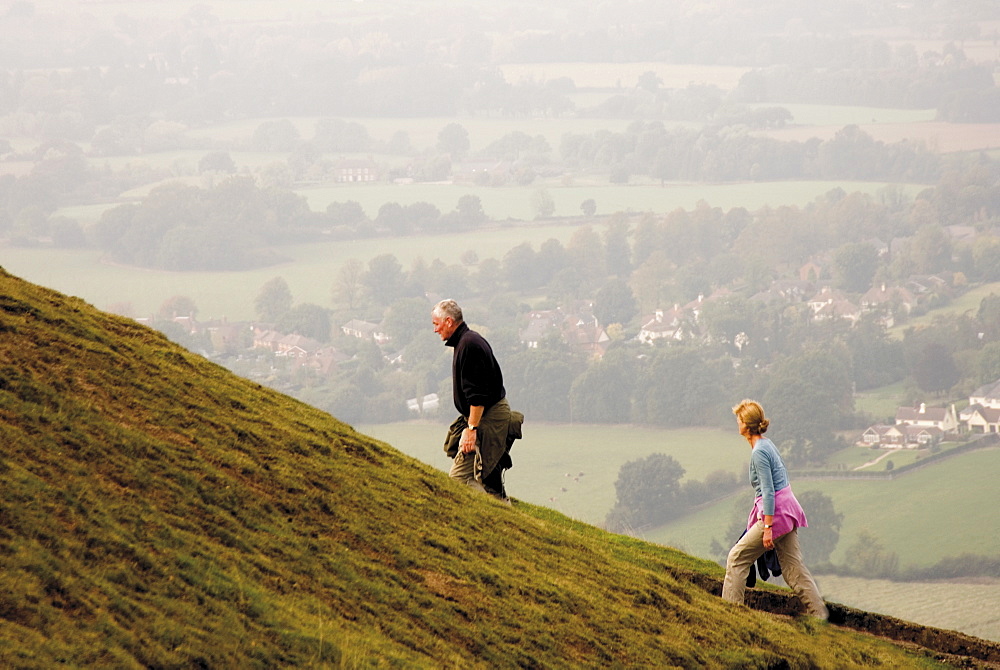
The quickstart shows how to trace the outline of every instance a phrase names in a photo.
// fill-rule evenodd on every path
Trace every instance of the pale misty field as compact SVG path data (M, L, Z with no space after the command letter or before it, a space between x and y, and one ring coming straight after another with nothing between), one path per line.
M958 630L973 636L1000 642L1000 579L983 579L973 583L952 581L930 582L897 582L825 575L815 577L825 599L860 609L876 612L943 629Z

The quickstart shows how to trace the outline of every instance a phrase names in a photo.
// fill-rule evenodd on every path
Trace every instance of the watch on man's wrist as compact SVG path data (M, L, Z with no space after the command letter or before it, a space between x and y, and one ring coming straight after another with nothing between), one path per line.
M764 524L763 527L765 529L771 529L773 526L773 524L769 525L768 524Z
M477 431L478 427L479 426L467 426L469 430L476 431Z

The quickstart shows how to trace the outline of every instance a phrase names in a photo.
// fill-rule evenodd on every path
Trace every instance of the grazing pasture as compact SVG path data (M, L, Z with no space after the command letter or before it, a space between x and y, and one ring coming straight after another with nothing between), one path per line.
M748 106L757 108L782 107L788 110L792 115L791 126L804 129L815 126L824 127L828 126L841 127L849 125L878 124L917 124L933 121L936 115L936 109L923 110L882 108L844 105L827 105L800 103L756 103Z
M724 90L733 90L743 75L750 71L751 67L686 64L674 64L653 62L604 63L512 63L498 66L507 82L516 84L523 81L541 83L562 78L572 79L577 88L590 89L603 89L620 92L635 88L643 73L652 72L661 80L664 88L686 88L690 85L703 86L714 86Z
M915 317L897 325L888 331L891 336L900 339L904 336L907 329L914 328L918 329L927 324L931 323L934 319L965 314L975 315L979 309L982 300L991 295L1000 295L1000 282L993 282L972 287L972 288L946 306L930 311L918 317Z
M894 384L863 392L855 393L855 409L859 412L867 413L874 422L893 422L898 407L903 405L906 392L905 382L901 381Z

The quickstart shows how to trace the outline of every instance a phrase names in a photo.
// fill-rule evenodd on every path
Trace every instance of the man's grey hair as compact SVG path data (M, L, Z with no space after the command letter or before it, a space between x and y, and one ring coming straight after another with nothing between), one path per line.
M440 301L433 309L432 313L437 316L441 317L450 318L457 324L463 322L463 315L462 310L456 301L449 299Z

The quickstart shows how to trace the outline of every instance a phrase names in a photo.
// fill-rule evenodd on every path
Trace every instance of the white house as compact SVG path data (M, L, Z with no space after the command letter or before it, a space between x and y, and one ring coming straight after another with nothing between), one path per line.
M341 326L342 332L346 335L361 339L371 339L380 344L386 344L391 338L377 325L366 321L353 319Z
M960 418L967 427L970 433L1000 433L1000 408L990 407L985 407L979 404L967 406L961 413Z
M959 422L954 405L947 407L927 407L925 403L921 403L918 407L898 407L895 419L896 425L911 425L938 429L943 433L953 433L958 431Z
M865 430L858 443L863 446L879 446L885 448L913 448L938 442L946 436L956 434L961 424L953 404L948 407L928 407L924 402L916 407L898 407L894 425L875 424Z
M319 350L323 346L317 341L308 337L293 333L285 336L279 340L277 355L301 358L312 354Z
M894 425L876 424L866 429L862 435L861 443L866 446L874 446L876 445L889 448L894 447L901 447L905 445L905 434L900 428Z
M878 424L870 427L864 431L860 444L864 446L875 446L892 449L915 448L933 444L941 440L944 432L938 427L907 424L890 425Z
M663 339L681 340L684 336L686 314L676 303L671 310L656 310L653 315L646 318L637 337L639 341L648 344L653 344L656 340Z
M813 321L820 321L838 319L846 319L853 324L857 322L861 315L861 309L851 302L842 291L825 286L821 290L808 300L808 304L813 313Z
M815 315L834 302L838 303L849 302L845 293L841 291L828 286L824 286L807 301L809 306Z
M874 311L885 308L899 307L904 313L909 314L916 302L915 297L906 288L882 285L872 288L861 297L861 309L866 312Z
M1000 379L994 382L980 387L971 394L969 400L970 405L979 405L989 408L1000 408Z

